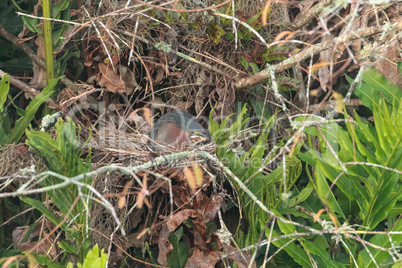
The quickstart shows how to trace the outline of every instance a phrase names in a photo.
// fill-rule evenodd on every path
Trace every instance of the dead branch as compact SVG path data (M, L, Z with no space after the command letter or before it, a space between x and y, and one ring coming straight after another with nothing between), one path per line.
M359 30L331 40L311 46L299 53L282 62L275 65L275 72L278 73L282 72L294 66L298 63L306 59L327 49L334 47L336 44L355 40L361 38L367 37L386 31L388 26L384 25L385 26L376 26ZM237 89L245 88L251 86L255 85L262 82L270 77L269 69L267 68L256 74L252 76L240 79L235 85ZM395 31L402 31L402 21L400 21L394 28Z

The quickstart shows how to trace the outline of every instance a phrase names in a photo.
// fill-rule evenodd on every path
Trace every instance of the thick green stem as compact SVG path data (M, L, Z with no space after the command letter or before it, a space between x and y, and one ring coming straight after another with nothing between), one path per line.
M54 78L54 66L53 49L52 32L52 28L51 21L45 19L44 24L44 34L45 48L46 60L46 64L47 82L49 83L50 80ZM43 12L43 16L46 18L51 18L50 9L50 0L43 0L43 7L42 5Z

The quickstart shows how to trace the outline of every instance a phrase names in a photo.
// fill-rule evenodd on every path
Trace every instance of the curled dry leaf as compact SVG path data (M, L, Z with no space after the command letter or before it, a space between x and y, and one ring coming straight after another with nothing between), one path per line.
M98 78L98 84L103 87L106 87L108 91L115 93L116 93L116 91L120 93L124 93L126 88L126 86L124 80L116 74L116 72L108 67L107 65L103 63L99 63L99 68L100 72Z
M387 50L384 56L384 58L382 58L376 61L376 69L378 69L378 72L382 74L384 76L394 84L402 88L402 76L398 69L397 63L396 65L395 62L400 62L401 60L399 56L398 48L398 44L393 45L395 46L390 46ZM397 42L397 40L393 41L391 42ZM399 46L402 47L402 45Z
M320 85L323 91L326 92L328 86L330 82L331 84L331 75L329 65L331 65L327 63L331 62L332 55L332 51L333 50L329 49L321 52L320 53L319 63L317 64L319 81L320 81ZM322 42L325 42L329 40L333 39L333 36L331 34L327 34L322 37ZM314 71L314 65L313 64L312 71Z
M46 71L45 69L41 67L33 61L33 77L29 83L29 85L35 89L42 89L46 86L47 82L46 77ZM38 48L37 51L37 55L39 59L45 60L45 46L44 41L42 37L36 37L38 38L34 41ZM26 98L29 98L30 96L26 94Z
M119 209L123 209L126 203L126 198L127 197L123 196L119 198L118 203L118 207Z
M339 93L335 92L333 92L332 97L336 100L336 104L337 104L335 109L337 113L342 113L345 106L343 99L343 95Z
M150 109L148 108L143 108L143 114L144 118L148 124L150 129L153 126L152 113Z
M134 123L137 130L142 134L148 134L150 130L150 125L148 121L144 118L146 116L144 112L144 117L141 116L136 112L138 111L132 111L128 116L126 120L129 121L131 122L129 123Z
M203 183L203 172L199 165L195 162L193 162L192 166L193 166L196 182L196 186L199 187L201 187Z
M117 69L119 74L120 74L121 79L125 82L125 93L128 95L130 95L138 85L134 74L133 71L126 66L122 65L117 65L116 68Z
M204 216L203 217L209 220L214 220L217 214L221 207L225 206L224 198L222 196L218 195L214 195L209 199L203 199L206 201L201 207L203 211Z
M200 250L200 249L196 248L194 251L193 255L188 259L186 264L185 267L188 268L204 268L215 267L216 263L220 260L220 257L223 253L219 251L212 251L205 253Z
M185 167L184 172L185 176L190 187L193 193L195 191L197 187L196 178L194 172L189 168Z

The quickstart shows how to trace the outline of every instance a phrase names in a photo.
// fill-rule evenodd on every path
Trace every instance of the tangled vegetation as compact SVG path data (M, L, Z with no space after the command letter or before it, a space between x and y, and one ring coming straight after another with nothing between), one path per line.
M24 0L5 0L0 2L0 263L4 267L192 267L400 267L402 236L402 60L402 3L398 1L342 1L322 0L286 1L208 0L174 1ZM209 131L211 139L207 144L187 144L183 149L167 145L162 150L153 148L148 134L156 120L173 109L185 111L197 116L198 122Z

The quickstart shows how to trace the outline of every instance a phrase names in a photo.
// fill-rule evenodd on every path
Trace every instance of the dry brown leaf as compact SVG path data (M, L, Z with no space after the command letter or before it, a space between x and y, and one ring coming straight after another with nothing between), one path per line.
M330 72L329 64L326 64L330 62L331 62L332 56L332 49L328 49L321 52L320 53L319 62L318 68L316 68L312 67L313 70L318 69L318 74L320 85L323 91L326 92L327 90L328 85L331 81L331 77L332 75ZM330 40L333 38L331 34L325 34L321 39L322 43Z
M158 97L156 97L151 101L148 103L151 104L154 109L156 109L160 110L162 114L164 114L164 110L167 105L165 102L163 102L162 98Z
M265 5L262 13L262 25L265 26L267 25L268 12L271 4L271 2L272 1L268 0Z
M194 104L194 100L192 98L191 100L185 101L179 100L175 100L170 103L171 104L176 107L176 109L184 111L186 111Z
M120 64L116 66L116 68L121 78L125 83L125 93L128 95L130 95L138 85L134 74L133 71L126 66Z
M385 59L380 60L376 62L376 68L380 74L381 74L387 78L390 82L402 88L402 76L400 72L398 71L398 67L395 62L400 62L402 61L400 57L397 55L399 55L398 48L398 44L395 46L390 46L387 50L385 54ZM399 45L400 49L402 49L402 45ZM395 42L399 42L396 39Z
M204 105L204 99L208 97L209 95L209 87L205 86L207 87L201 87L198 91L195 100L195 106L196 114L198 114L199 115L202 111L202 109Z
M42 89L47 86L46 70L41 67L33 61L33 77L29 83L29 85L35 89ZM37 55L39 59L45 60L45 46L43 38L39 36L35 41L35 43L38 47L37 51ZM29 98L29 95L26 94L26 98Z
M312 73L317 72L320 68L325 67L330 65L330 62L321 62L317 63L311 66L311 67L309 66L308 68Z
M145 196L145 192L146 193L148 192L147 183L147 173L145 173L143 177L143 183L142 188L139 194L138 195L137 200L138 208L142 208L144 202L146 203L149 208L150 206L150 205Z
M123 196L119 198L118 203L118 207L119 209L123 209L126 203L126 198L127 197Z
M232 113L233 113L233 107L235 100L235 91L234 86L231 82L230 84L220 84L216 86L215 90L219 97L218 103L215 109L218 115L219 116L226 117Z
M149 126L150 129L153 126L152 115L151 109L147 108L142 108L142 109L144 112L144 117L147 122Z
M169 72L169 76L172 76L178 79L181 79L183 77L183 73L181 72Z
M137 112L139 111L137 110L132 112L127 116L126 120L129 121L131 122L129 123L134 123L137 130L142 134L148 134L150 130L150 126L148 121L144 118L146 115L144 112L144 117L140 116ZM152 119L151 122L152 124Z
M208 198L204 205L202 205L202 206L204 217L202 218L205 218L211 221L214 220L218 212L221 208L221 207L225 206L224 198L222 196L218 195L215 195L209 199Z
M190 187L193 192L195 191L197 187L196 178L194 172L189 168L185 167L184 172L185 176Z
M284 31L280 33L275 37L274 42L276 42L280 40L286 36L291 34L293 32L289 31Z
M114 70L110 69L107 65L103 63L99 63L99 68L100 72L98 78L98 84L103 87L106 87L108 91L115 93L116 93L116 91L120 93L124 93L125 91L125 83L123 79L118 76Z
M199 249L197 247L194 251L193 255L188 259L186 264L185 267L188 268L206 268L215 267L216 263L220 260L220 257L223 253L219 251L211 251L206 254Z
M324 209L320 209L316 214L314 217L313 221L315 222L313 223L317 222L317 221L320 217L321 214L325 211L327 210Z
M156 76L154 80L153 78L153 83L156 84L157 84L161 83L163 78L165 74L165 73L163 69L159 67L159 68L156 69Z
M196 185L197 188L202 186L203 184L203 172L202 170L196 162L193 162L193 168L195 177Z

